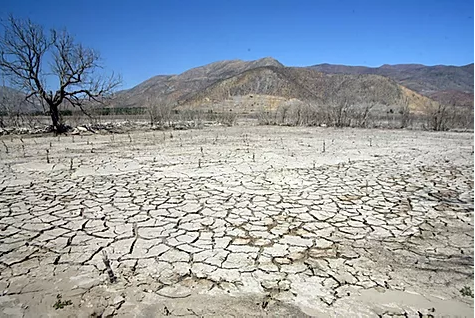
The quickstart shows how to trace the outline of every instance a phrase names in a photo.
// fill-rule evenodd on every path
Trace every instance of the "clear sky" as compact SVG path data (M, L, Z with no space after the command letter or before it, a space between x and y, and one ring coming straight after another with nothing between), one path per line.
M108 69L121 73L124 80L123 88L129 88L155 75L180 73L190 68L220 60L233 59L251 60L271 56L288 66L305 66L323 63L375 66L404 63L465 65L474 61L474 2L470 0L402 0L330 1L228 0L151 1L91 0L64 1L38 0L1 0L0 17L4 18L10 13L17 17L28 17L45 27L65 28L85 45L97 49L101 54Z

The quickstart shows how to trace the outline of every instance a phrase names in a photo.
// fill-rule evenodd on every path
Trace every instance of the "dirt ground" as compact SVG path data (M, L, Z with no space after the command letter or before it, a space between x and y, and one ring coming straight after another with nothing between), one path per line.
M302 317L473 317L473 230L473 133L426 132L422 131L238 126L207 128L201 130L132 132L128 134L91 134L61 136L2 136L0 142L0 317L237 317L260 316Z

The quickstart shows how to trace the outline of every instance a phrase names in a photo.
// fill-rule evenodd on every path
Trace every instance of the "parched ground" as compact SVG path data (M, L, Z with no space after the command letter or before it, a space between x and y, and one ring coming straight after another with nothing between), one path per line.
M381 317L392 316L427 317L436 316L473 317L473 201L473 133L442 133L411 131L236 126L238 127L166 132L139 132L111 135L92 134L61 137L1 137L0 156L0 317L162 317L280 316L285 317Z

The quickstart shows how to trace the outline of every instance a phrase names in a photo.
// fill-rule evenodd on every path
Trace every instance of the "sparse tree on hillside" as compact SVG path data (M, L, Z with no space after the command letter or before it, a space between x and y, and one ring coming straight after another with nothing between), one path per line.
M104 76L98 72L101 67L99 53L76 42L70 34L65 31L52 30L46 33L42 26L34 23L30 20L21 20L10 16L4 25L4 34L0 36L0 71L6 75L12 85L25 93L27 101L35 98L46 103L53 125L53 130L57 133L64 133L66 128L60 117L60 107L66 102L83 110L83 105L88 102L101 102L117 88L120 83L120 78L114 75ZM57 85L53 92L48 85L54 76L57 80Z

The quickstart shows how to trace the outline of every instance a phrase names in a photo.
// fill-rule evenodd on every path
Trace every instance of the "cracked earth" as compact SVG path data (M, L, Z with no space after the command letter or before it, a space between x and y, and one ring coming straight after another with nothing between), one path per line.
M457 133L408 131L236 126L238 127L166 132L138 132L110 135L95 134L55 137L2 137L0 166L0 317L128 317L195 316L370 317L406 316L411 317L453 316L473 318L473 298L459 292L465 286L473 287L473 133ZM52 306L59 300L65 300L61 309Z

